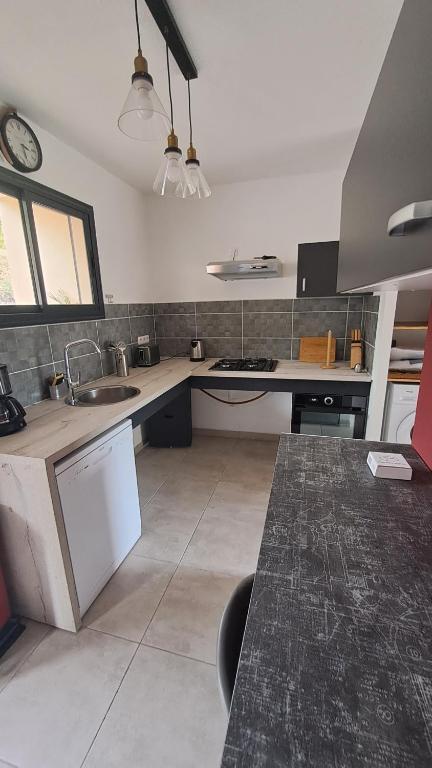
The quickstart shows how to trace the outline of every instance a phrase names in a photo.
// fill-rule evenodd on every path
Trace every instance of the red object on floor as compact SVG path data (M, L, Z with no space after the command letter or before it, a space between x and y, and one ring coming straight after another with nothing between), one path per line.
M428 329L425 347L425 353L418 399L415 422L413 432L412 445L429 468L432 469L432 304L431 304L428 323Z

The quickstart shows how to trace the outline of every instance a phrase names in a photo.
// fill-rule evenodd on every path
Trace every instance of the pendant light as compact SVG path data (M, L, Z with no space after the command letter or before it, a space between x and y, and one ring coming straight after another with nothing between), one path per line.
M169 124L167 114L153 86L153 80L148 71L147 61L142 54L138 13L137 0L134 0L135 8L135 15L138 44L138 54L134 60L134 72L132 76L132 84L118 121L118 127L126 135L136 140L145 141L159 139L165 134Z
M164 156L160 167L154 182L153 188L156 193L162 196L186 197L192 195L195 191L190 180L189 174L183 161L181 149L178 146L178 139L174 132L173 113L173 103L172 99L168 43L166 43L166 53L168 84L170 104L171 130L168 136L167 145L164 151Z
M205 198L211 196L211 191L206 179L201 169L199 160L197 159L196 150L193 145L192 136L191 98L190 95L190 82L188 78L187 82L188 88L189 125L190 127L190 144L187 153L187 157L186 164L194 190L194 196L201 198Z

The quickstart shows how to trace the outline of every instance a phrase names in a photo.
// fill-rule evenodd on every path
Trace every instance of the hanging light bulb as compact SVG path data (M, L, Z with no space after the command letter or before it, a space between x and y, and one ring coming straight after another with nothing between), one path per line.
M169 125L168 116L153 86L153 80L148 71L147 61L142 54L138 13L137 0L134 0L135 6L135 14L138 43L138 54L134 60L134 72L132 76L132 84L118 121L118 127L125 134L131 138L143 141L157 139L164 135Z
M188 171L185 166L182 156L181 150L178 146L178 138L174 132L173 119L173 107L171 87L168 44L166 44L166 50L167 68L171 121L171 130L168 136L167 145L164 151L164 156L153 185L154 192L162 196L188 197L194 193L194 188L191 182Z
M190 127L190 145L187 151L187 156L186 165L194 191L193 196L200 198L205 198L211 196L211 191L206 179L201 169L199 159L198 161L196 151L192 141L192 124L191 109L190 86L189 78L187 82L188 86L189 125Z

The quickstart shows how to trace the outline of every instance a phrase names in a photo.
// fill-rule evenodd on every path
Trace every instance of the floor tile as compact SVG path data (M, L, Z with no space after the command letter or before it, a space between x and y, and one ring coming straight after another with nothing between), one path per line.
M193 533L161 530L149 530L143 529L142 535L132 550L132 554L143 557L153 558L158 560L176 564L179 564Z
M216 481L202 480L189 477L175 477L165 482L147 505L142 508L142 535L132 552L137 555L178 563L180 560L216 485Z
M214 664L216 663L216 646L218 630L222 613L230 595L239 582L238 576L195 569L181 565L172 580L143 639L143 643Z
M206 664L141 645L84 764L84 768L148 768L219 768L225 734L226 721L218 694L215 667Z
M77 635L57 630L49 634L21 667L0 695L0 754L2 759L23 768L76 768L80 765L105 714L136 649L136 644L86 629L82 629Z
M159 489L142 513L144 527L149 527L167 512L176 514L180 517L197 519L206 506L212 495L217 481L197 479L189 477L175 478L166 481Z
M216 514L230 518L235 518L246 522L255 520L256 522L264 521L267 511L270 492L264 485L251 490L249 485L231 481L226 481L222 479L217 485L206 509L206 512Z
M184 456L180 453L181 449L171 448L159 448L145 447L138 455L140 468L144 471L150 472L152 468L156 469L167 477L179 466Z
M247 522L231 517L220 516L208 510L203 516L186 551L182 561L183 564L207 570L242 575L246 575L255 571L261 542L264 520L259 522L255 520Z
M41 641L52 629L49 625L38 623L26 618L23 622L26 628L18 639L0 659L0 692L7 684L16 672L20 666L35 649Z
M228 438L199 436L194 436L192 444L189 448L179 449L182 460L180 465L176 471L181 473L185 476L190 477L212 479L220 479L234 454L235 456L237 440Z
M168 477L168 472L155 466L145 467L142 461L139 460L140 453L136 458L137 479L139 496L141 508L151 499Z
M134 641L139 641L142 637L165 590L174 571L175 566L165 562L129 555L111 579L83 618L84 625L103 632Z
M248 458L257 458L266 461L270 461L275 463L278 445L279 440L243 439L238 441L236 454Z
M261 460L256 458L248 458L243 456L239 456L232 459L223 474L222 480L236 482L246 485L251 489L270 490L273 478L274 468L274 462Z

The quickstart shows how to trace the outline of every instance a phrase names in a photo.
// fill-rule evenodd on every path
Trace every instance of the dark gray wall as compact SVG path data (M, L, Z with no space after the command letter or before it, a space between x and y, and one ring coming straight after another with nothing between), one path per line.
M403 7L346 175L343 186L338 278L338 291L374 284L380 280L432 266L432 227L421 228L405 237L388 237L386 224L391 214L408 203L432 199L432 99L431 92L432 54L431 36L432 28L432 0L406 0Z

